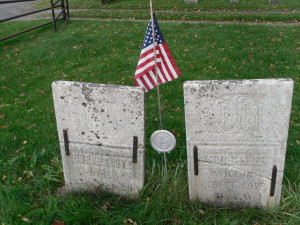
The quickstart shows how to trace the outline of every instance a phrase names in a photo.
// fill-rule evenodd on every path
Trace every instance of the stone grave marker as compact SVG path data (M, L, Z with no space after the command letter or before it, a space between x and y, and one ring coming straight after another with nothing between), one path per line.
M269 4L279 4L280 2L280 0L269 0Z
M198 4L198 0L185 0L183 1L187 4Z
M285 160L291 104L293 89L293 81L289 79L260 79L262 80L198 81L188 81L184 85L185 112L188 164L189 196L191 200L197 200L219 207L226 207L241 208L245 207L258 208L271 208L279 204Z
M232 4L236 4L239 3L239 0L230 0L231 5Z
M122 195L136 197L144 184L144 92L142 88L136 87L119 86L85 83L65 81L55 81L52 85L55 109L64 173L66 191L84 191L103 190Z

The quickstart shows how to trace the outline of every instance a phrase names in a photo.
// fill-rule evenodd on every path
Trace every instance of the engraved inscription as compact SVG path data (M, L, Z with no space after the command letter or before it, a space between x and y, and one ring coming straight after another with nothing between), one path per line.
M88 164L99 165L109 167L114 167L127 169L131 169L132 167L132 161L131 159L119 158L112 157L100 155L90 154L82 154L76 153L72 155L73 159L73 161L79 163Z
M234 152L221 153L217 153L203 154L201 151L200 154L201 161L205 161L213 163L231 165L241 165L258 166L262 166L264 165L266 161L267 155L251 155L251 153L245 154L245 152L238 152L234 151Z
M252 100L240 95L234 96L225 96L215 102L214 110L215 122L214 126L215 130L214 131L218 133L227 134L244 134L255 135L258 133L259 119L259 115L258 108L253 100Z
M221 170L212 170L210 171L210 175L214 177L218 177L235 178L253 178L253 173L245 172L241 172L230 170L226 168L227 169Z
M258 205L261 194L268 193L270 180L270 173L267 169L268 165L273 165L273 152L277 150L280 146L278 142L265 142L249 143L225 141L206 141L195 145L199 150L199 171L202 171L202 176L199 177L199 191L205 193L211 193L209 198L204 196L208 195L203 194L202 198L207 199L213 199L217 205L238 205L246 206L256 201ZM191 146L195 146L194 142Z
M184 91L186 134L188 165L189 197L192 200L199 200L204 203L220 207L241 208L245 207L258 208L272 208L280 203L281 190L287 141L294 82L289 79L248 79L246 80L210 80L188 81L184 83ZM275 166L279 168L280 174L277 178L273 168Z

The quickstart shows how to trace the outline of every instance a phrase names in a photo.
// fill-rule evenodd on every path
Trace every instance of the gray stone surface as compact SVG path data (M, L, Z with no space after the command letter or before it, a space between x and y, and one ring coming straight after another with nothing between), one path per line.
M230 3L235 4L239 3L239 0L230 0Z
M279 4L280 2L280 0L269 0L269 4Z
M184 0L185 3L190 4L198 4L198 0Z
M66 191L97 190L105 190L116 194L136 197L144 184L144 91L138 87L117 86L63 81L55 81L52 85L58 133L61 150L65 181ZM133 138L137 136L137 163L133 162ZM65 149L68 145L65 141L64 130L68 130L69 154Z
M191 199L222 207L241 208L245 207L262 208L271 208L279 204L284 167L293 87L293 81L289 79L268 79L262 80L202 81L192 81L184 83L185 112L188 164L189 194ZM276 180L274 194L271 194L271 185L273 166L277 167Z

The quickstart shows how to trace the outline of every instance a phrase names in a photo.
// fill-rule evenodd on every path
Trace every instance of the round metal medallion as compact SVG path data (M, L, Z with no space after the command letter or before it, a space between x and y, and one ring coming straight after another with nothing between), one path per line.
M150 142L154 150L161 153L166 153L170 152L175 148L176 144L176 140L174 136L171 132L164 130L157 130L151 135Z

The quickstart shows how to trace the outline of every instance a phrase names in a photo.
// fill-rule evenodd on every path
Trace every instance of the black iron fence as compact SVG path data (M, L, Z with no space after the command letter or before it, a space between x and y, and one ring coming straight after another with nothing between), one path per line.
M62 21L64 21L63 26L69 19L69 5L68 0L50 0L51 6L47 8L42 9L29 12L15 16L3 19L0 20L0 23L16 19L22 17L42 12L50 10L52 11L52 20L49 22L38 25L21 31L11 35L5 37L0 39L0 42L11 38L19 35L36 29L45 26L52 24L53 24L54 31L56 32L57 28L57 22ZM24 2L33 1L31 0L9 0L5 1L0 1L0 4L14 3L19 2ZM55 9L58 9L56 8L61 8L61 12L56 15Z

